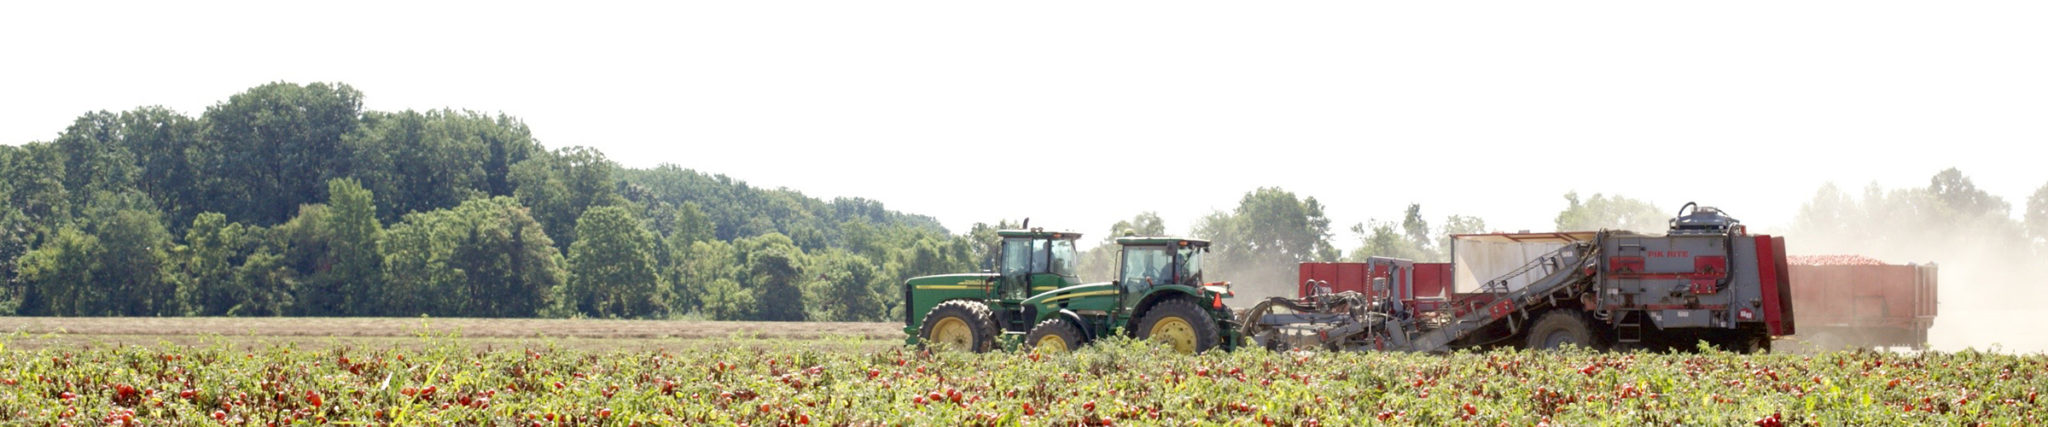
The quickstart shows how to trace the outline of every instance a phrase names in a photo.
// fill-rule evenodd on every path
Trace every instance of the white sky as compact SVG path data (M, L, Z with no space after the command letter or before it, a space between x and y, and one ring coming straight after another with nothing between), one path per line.
M976 223L1031 216L1035 224L1101 235L1115 221L1148 210L1160 212L1175 233L1260 186L1277 186L1324 201L1345 250L1357 244L1343 229L1371 218L1397 219L1406 203L1421 203L1433 223L1448 214L1478 215L1498 230L1548 229L1566 191L1621 193L1674 209L1689 199L1720 206L1759 229L1784 226L1824 181L1855 191L1873 181L1887 187L1922 186L1938 170L1954 166L2017 206L2048 180L2040 149L2048 133L2048 2L973 2L724 1L674 4L342 2L156 3L10 2L0 7L0 143L50 140L81 112L163 105L192 115L249 87L272 81L341 81L365 92L367 110L452 108L508 113L525 119L547 146L591 145L632 168L669 163L822 197L857 196L880 200L893 209L936 216L957 233Z

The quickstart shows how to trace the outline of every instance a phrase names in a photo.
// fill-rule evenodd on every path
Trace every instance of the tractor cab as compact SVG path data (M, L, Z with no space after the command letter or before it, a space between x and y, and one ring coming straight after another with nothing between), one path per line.
M1078 253L1074 242L1082 235L1071 232L1047 232L1040 229L1025 230L1005 230L997 232L1001 239L997 293L1000 299L1011 300L1021 300L1039 293L1078 284L1081 280L1077 275Z
M1171 285L1202 287L1202 257L1208 250L1209 242L1199 240L1153 237L1126 237L1116 239L1122 250L1118 273L1115 279L1126 296L1144 295L1156 287ZM1129 306L1137 301L1129 301L1124 305Z

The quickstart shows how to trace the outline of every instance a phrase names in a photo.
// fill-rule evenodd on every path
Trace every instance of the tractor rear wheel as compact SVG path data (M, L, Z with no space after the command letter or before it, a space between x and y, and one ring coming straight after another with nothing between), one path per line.
M1547 312L1534 323L1528 333L1527 348L1533 350L1550 350L1559 349L1568 344L1598 351L1605 349L1604 341L1596 332L1593 321L1580 311L1568 309L1555 309Z
M1185 354L1195 354L1217 347L1221 339L1219 330L1213 318L1206 312L1187 299L1172 299L1157 303L1148 310L1141 321L1137 325L1136 336L1141 339L1157 339L1166 343L1176 351Z
M953 300L940 303L927 313L919 332L923 347L929 349L963 351L979 353L994 349L997 335L992 315L986 305L980 302L967 300Z
M1078 326L1063 318L1056 317L1040 322L1031 329L1026 336L1024 344L1027 352L1033 352L1049 354L1067 353L1076 349L1085 342L1085 338Z

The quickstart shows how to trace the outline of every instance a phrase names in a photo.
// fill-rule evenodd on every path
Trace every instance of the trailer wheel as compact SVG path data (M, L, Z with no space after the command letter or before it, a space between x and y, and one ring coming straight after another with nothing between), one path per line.
M1567 309L1555 309L1547 312L1534 323L1528 334L1527 348L1534 350L1550 350L1559 349L1568 344L1594 350L1605 350L1604 340L1595 332L1593 321L1580 311Z
M965 300L954 300L940 303L927 314L919 331L920 347L930 349L964 351L978 353L990 351L995 347L996 331L992 316L986 305L980 302Z
M1158 339L1165 342L1178 352L1185 354L1195 354L1217 347L1220 340L1220 333L1215 321L1207 312L1199 308L1187 299L1170 299L1156 304L1147 311L1144 318L1138 324L1135 335L1141 339Z
M1056 317L1041 322L1034 326L1026 336L1024 344L1026 351L1049 354L1067 353L1076 349L1085 342L1082 332L1077 326L1063 318Z

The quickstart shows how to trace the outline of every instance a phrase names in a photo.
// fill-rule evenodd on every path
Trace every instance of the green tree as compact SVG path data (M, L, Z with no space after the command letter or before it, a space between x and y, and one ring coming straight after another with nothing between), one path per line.
M1368 223L1353 225L1351 231L1362 236L1362 246L1354 250L1347 259L1354 261L1361 261L1374 256L1399 258L1427 262L1441 261L1443 251L1432 238L1427 221L1421 216L1419 204L1411 204L1407 207L1402 222L1396 223L1387 221L1373 220Z
M456 294L467 280L465 272L450 263L455 248L468 234L457 214L446 210L409 213L385 232L380 245L387 292L379 310L383 315L402 316L451 314L456 305L465 302L469 296Z
M462 315L484 317L525 317L542 314L553 298L552 292L564 284L568 275L564 259L540 224L527 214L527 210L509 197L471 199L457 208L458 216L466 219L467 234L453 250L450 263L464 273L465 283L458 295L467 295Z
M1377 256L1407 259L1422 262L1446 262L1451 248L1451 235L1485 232L1486 226L1482 218L1454 215L1446 217L1442 228L1432 230L1422 216L1420 204L1410 204L1405 211L1404 219L1398 224L1388 221L1373 220L1367 223L1354 225L1351 230L1361 236L1361 246L1350 253L1345 259L1356 262Z
M261 248L252 253L236 271L236 286L238 290L246 290L246 296L225 314L231 316L282 316L296 311L298 276L285 257L273 252L268 248Z
M1362 236L1361 246L1353 251L1346 259L1355 263L1375 256L1397 258L1428 262L1439 261L1437 253L1426 247L1420 246L1412 236L1401 230L1392 222L1374 220L1368 223L1354 225L1350 230Z
M569 249L570 278L564 294L579 312L592 317L616 318L621 317L654 317L666 314L668 308L668 285L656 272L656 264L653 258L655 238L627 208L616 206L602 206L589 209L576 221L576 233L580 238Z
M248 244L247 230L240 224L227 222L224 215L207 211L196 216L186 231L181 263L186 281L178 290L178 298L186 315L207 316L224 316L250 299L250 293L237 278L237 267L240 259L245 257L242 248Z
M888 312L876 290L876 281L885 281L877 270L867 259L839 249L832 249L811 258L812 262L808 266L811 272L804 275L813 278L803 289L803 307L807 308L807 318L816 321L884 321Z
M19 261L31 248L35 238L31 231L32 224L20 210L11 206L0 206L0 314L14 314L21 311L28 289L19 277Z
M123 209L97 224L98 258L92 268L92 282L86 285L97 289L91 292L104 296L104 308L77 313L83 315L106 314L132 316L178 315L183 312L176 302L176 276L168 255L172 240L159 215L153 211Z
M724 241L711 240L691 243L682 274L675 287L682 300L688 301L695 311L707 317L718 320L744 320L753 318L756 306L752 291L740 285L737 278L740 274L740 255L733 245Z
M1582 201L1577 192L1569 192L1564 197L1568 202L1568 206L1556 216L1555 223L1558 231L1588 231L1606 229L1626 230L1644 233L1661 233L1668 230L1671 213L1657 208L1653 203L1629 198L1618 195L1609 196L1595 193L1592 197Z
M715 241L714 226L708 216L703 213L695 203L687 202L672 211L672 231L663 239L664 259L661 267L672 288L670 294L675 298L670 302L674 312L683 313L698 311L702 304L700 288L704 282L692 276L692 258L696 255L693 249L698 243Z
M63 182L67 176L66 155L50 143L30 143L19 147L0 146L10 153L4 168L0 168L0 177L9 184L11 190L7 201L11 208L18 210L35 229L30 232L39 237L51 235L56 232L55 226L69 222L73 211L70 193Z
M287 289L292 291L289 315L308 316L348 316L347 297L337 282L318 279L334 266L330 245L334 240L328 233L333 229L326 226L332 213L326 204L310 204L300 206L299 213L284 223L267 229L265 236L267 253L278 257L274 266L286 270L282 272L271 271L255 272L273 280L261 284L271 286L266 290Z
M217 209L234 221L267 225L287 221L300 205L324 199L327 180L350 175L343 138L358 127L362 94L345 84L314 83L309 85L278 82L255 87L230 97L227 101L208 107L202 118L204 135L190 153L195 167L205 181L200 184L207 192L202 205Z
M102 111L82 115L52 143L65 157L64 187L70 190L72 206L82 206L88 204L96 193L122 191L132 188L138 173L133 156L122 142L123 125L119 115Z
M154 200L158 208L163 210L169 224L185 224L204 209L198 205L201 194L187 151L199 145L202 131L199 121L161 106L152 106L121 113L121 140L127 151L132 154L139 174L134 182L134 187Z
M409 110L396 113L370 112L364 114L361 127L346 139L354 175L363 178L365 185L382 195L383 219L390 220L406 213L453 207L463 201L481 195L512 196L511 166L540 152L539 145L533 141L524 124L505 116L493 117L470 111L436 110L419 112Z
M2006 215L2011 206L2005 201L1976 187L1973 182L1958 169L1950 168L1938 173L1930 179L1928 190L1942 205L1957 217L1974 218L1992 215Z
M106 302L109 298L99 281L95 270L105 251L100 247L98 238L74 227L66 226L57 230L49 241L24 255L18 263L21 277L28 287L21 309L23 315L55 316L110 315Z
M476 198L450 209L411 213L387 231L382 248L389 291L390 315L425 314L482 317L526 317L558 314L549 309L558 301L554 292L566 283L565 261L540 226L511 197Z
M377 217L373 194L354 179L335 179L328 183L329 213L322 225L328 238L326 260L329 267L313 276L312 285L330 291L343 297L333 313L360 314L372 314L385 292L382 282L382 258L377 244L383 232Z
M1442 248L1448 251L1452 244L1451 240L1454 235L1487 233L1489 229L1484 220L1478 217L1455 215L1451 215L1446 218L1442 234L1439 239Z
M1194 235L1211 241L1214 248L1209 260L1210 277L1230 278L1232 282L1275 285L1293 283L1298 262L1330 261L1338 259L1338 252L1330 243L1329 221L1324 215L1322 206L1313 197L1301 198L1280 188L1260 188L1245 195L1236 209L1230 213L1218 212L1199 220ZM1288 285L1255 291L1255 295L1276 295L1292 286Z
M596 150L585 147L569 147L545 156L537 156L514 165L511 170L511 178L515 185L514 193L521 203L531 208L533 216L555 237L558 247L565 247L580 238L576 226L581 215L590 207L617 205L625 201L615 193L614 172L618 167Z
M806 256L787 236L775 233L735 240L735 246L744 258L743 285L751 291L757 303L754 320L783 321L805 321L805 312L802 306L803 294L800 284L809 280L804 276Z

